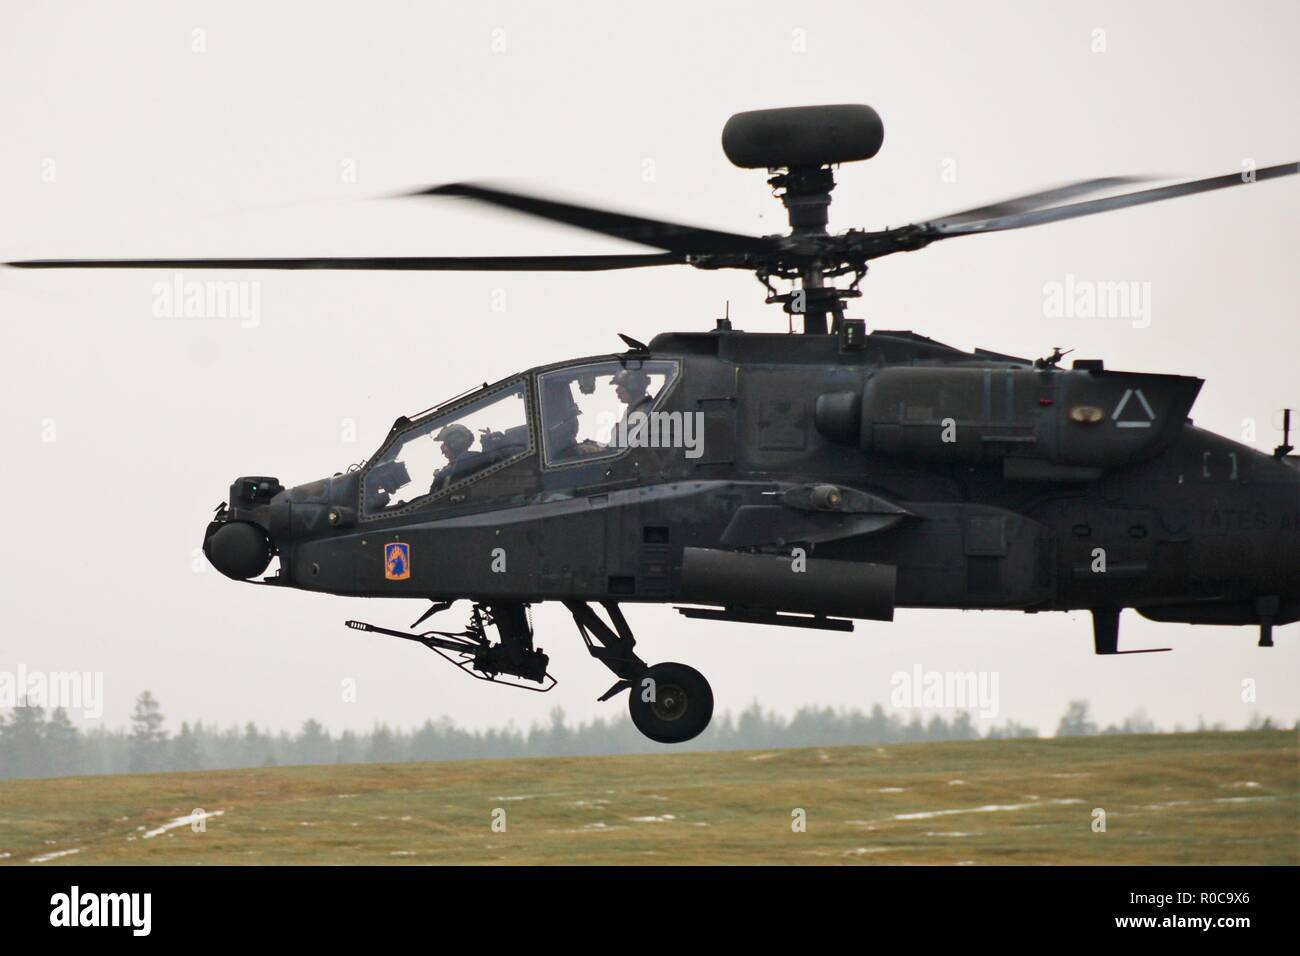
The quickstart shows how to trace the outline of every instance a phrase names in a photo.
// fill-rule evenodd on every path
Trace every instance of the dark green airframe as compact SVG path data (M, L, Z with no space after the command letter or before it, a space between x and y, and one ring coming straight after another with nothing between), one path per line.
M418 641L478 678L549 690L546 655L534 646L528 606L545 600L565 602L590 650L618 679L602 699L627 689L632 718L647 737L666 743L691 739L706 727L714 705L707 681L685 664L645 665L621 609L629 603L674 603L688 616L725 621L848 630L854 619L891 620L895 607L1092 611L1096 653L1116 655L1123 607L1158 621L1258 626L1261 646L1272 645L1272 627L1300 620L1300 461L1286 441L1269 455L1193 426L1188 415L1202 383L1198 378L1107 370L1099 360L1023 359L988 351L963 352L910 332L871 331L843 312L871 260L952 237L1016 228L1294 174L1296 163L1085 201L1071 201L1133 180L1087 180L898 229L826 232L833 166L874 156L884 137L879 118L868 106L829 106L737 114L724 129L723 146L733 163L767 170L789 213L789 235L751 237L651 220L468 184L438 187L420 194L455 195L649 245L660 252L634 255L454 258L126 260L35 260L19 266L586 271L676 264L752 270L805 334L742 333L722 319L712 331L662 334L646 345L624 336L628 350L532 369L397 423L368 463L325 479L286 489L273 477L238 478L204 536L204 553L230 578L345 595L420 598L435 602L413 627L462 598L473 603L464 631L399 631L351 621L348 626ZM792 280L798 287L778 294L776 280Z

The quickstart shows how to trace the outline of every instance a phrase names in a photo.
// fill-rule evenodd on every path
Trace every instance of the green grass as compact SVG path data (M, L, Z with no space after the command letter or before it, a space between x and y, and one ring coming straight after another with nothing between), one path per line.
M1299 748L1293 731L1261 731L818 748L787 750L308 767L17 781L0 783L0 864L25 863L44 854L79 849L53 862L99 864L441 863L446 864L772 863L1043 864L1299 864L1300 856ZM145 840L142 833L195 810L224 811L197 834L187 825ZM1106 810L1106 833L1092 832L1094 807ZM806 811L806 833L791 832L794 808ZM492 830L493 810L505 809L506 832Z

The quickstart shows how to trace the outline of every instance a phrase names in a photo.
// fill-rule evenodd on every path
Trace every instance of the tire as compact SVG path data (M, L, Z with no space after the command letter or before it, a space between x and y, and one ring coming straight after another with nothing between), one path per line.
M639 678L634 681L629 693L629 711L633 723L643 735L659 743L669 744L684 742L698 736L708 725L712 716L714 702L711 688L707 680L695 669L680 663L668 662L652 666ZM654 701L643 699L653 690ZM653 681L652 686L645 683L647 678Z

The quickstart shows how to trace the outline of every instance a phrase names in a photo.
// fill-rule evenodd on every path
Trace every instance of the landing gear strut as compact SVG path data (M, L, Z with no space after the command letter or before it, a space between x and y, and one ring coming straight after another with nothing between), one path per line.
M606 701L624 690L629 690L629 713L634 724L642 734L659 743L680 743L694 738L707 727L711 719L714 703L711 688L702 674L687 665L671 662L648 666L634 653L635 640L618 604L608 602L602 604L613 626L604 622L585 602L568 601L564 604L570 611L589 652L608 667L620 679L598 699Z

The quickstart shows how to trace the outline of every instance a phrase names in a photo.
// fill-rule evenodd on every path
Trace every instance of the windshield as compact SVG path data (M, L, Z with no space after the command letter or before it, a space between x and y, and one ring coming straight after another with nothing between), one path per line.
M669 361L623 361L609 360L549 371L539 376L539 391L545 437L546 463L551 466L569 464L617 455L629 447L646 444L648 417L666 393L676 376L676 363Z
M383 450L369 470L364 481L364 505L367 515L400 509L422 498L435 496L519 459L533 450L524 380L497 390L445 414L437 415L402 432L397 439Z

